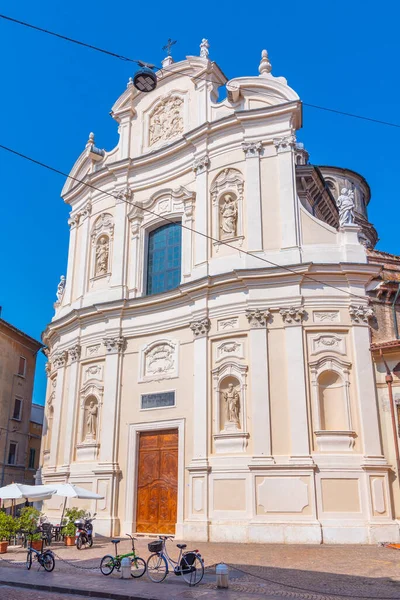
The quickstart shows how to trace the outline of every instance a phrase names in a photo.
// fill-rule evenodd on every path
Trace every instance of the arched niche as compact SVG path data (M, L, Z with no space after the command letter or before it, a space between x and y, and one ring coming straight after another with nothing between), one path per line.
M112 215L108 213L102 213L96 220L92 228L91 237L92 246L91 251L90 277L92 285L98 280L105 278L109 278L111 274L111 266L113 241L114 223Z
M249 435L247 432L246 395L247 385L246 381L248 367L243 365L232 362L226 362L212 371L214 383L214 405L213 410L214 420L213 435L216 453L233 453L244 452L247 446L247 442Z
M211 185L210 190L213 208L213 238L222 242L229 240L238 240L241 246L244 237L243 228L243 206L244 180L240 170L229 168L225 168L215 177ZM214 242L218 250L219 242Z
M318 449L322 451L339 452L353 450L355 434L353 430L350 401L350 383L349 376L351 364L336 357L325 357L310 364L312 392L314 432L316 437Z
M87 382L80 392L80 408L78 416L77 431L77 460L96 460L101 434L101 412L104 386L93 380Z

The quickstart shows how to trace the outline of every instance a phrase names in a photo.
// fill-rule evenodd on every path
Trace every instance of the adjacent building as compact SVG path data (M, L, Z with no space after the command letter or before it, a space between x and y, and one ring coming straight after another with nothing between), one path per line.
M209 57L207 40L202 41L200 54L176 63L167 56L154 92L140 93L131 80L111 110L119 131L118 145L108 152L97 147L92 133L61 193L71 210L67 274L59 283L54 317L42 337L49 350L46 422L41 471L43 483L71 481L100 493L105 499L85 505L97 512L96 531L105 535L128 532L175 533L179 538L231 542L372 543L400 537L393 509L393 459L382 439L370 345L370 284L382 271L381 263L371 261L367 249L373 247L378 237L366 214L371 192L364 178L350 170L309 164L308 153L295 137L302 124L301 100L283 77L274 77L266 50L262 54L258 75L228 79ZM53 497L46 506L47 515L60 516L61 501ZM226 91L218 102L219 87Z
M37 353L44 346L0 317L0 486L15 482L33 484L35 479L35 470L38 466L37 459L39 457L41 429L33 433L31 420L33 387ZM37 436L35 455L35 460L30 460L32 435Z

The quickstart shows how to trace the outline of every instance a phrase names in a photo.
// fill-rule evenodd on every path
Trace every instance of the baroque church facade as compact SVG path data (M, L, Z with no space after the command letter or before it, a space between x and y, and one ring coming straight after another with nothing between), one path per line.
M392 511L391 468L383 452L370 346L370 309L366 288L380 268L367 260L367 248L375 245L377 236L366 215L370 192L364 178L350 170L310 165L305 148L296 142L295 132L302 127L301 100L283 77L273 76L267 53L263 51L258 75L228 80L208 54L208 43L203 39L200 54L175 63L170 56L164 60L155 91L140 93L131 81L111 110L119 129L119 144L109 152L96 147L92 133L61 193L71 208L67 276L60 281L54 317L42 337L48 348L46 414L47 429L43 444L41 476L43 483L70 481L99 493L105 498L82 505L97 511L96 531L106 536L127 532L171 533L183 539L237 542L370 543L398 538L398 526ZM60 514L59 499L53 498L45 506L49 516ZM226 86L226 99L218 102L218 88Z

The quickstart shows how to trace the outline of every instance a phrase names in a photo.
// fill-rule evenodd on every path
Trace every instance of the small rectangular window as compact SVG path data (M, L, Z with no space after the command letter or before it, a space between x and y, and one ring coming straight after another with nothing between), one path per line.
M10 442L9 448L8 459L8 464L11 465L15 465L17 461L17 443L13 442Z
M35 467L35 457L36 451L34 448L30 448L29 461L28 468L30 469L34 469Z
M18 375L24 377L26 372L26 358L20 356L19 360Z
M13 414L12 419L17 420L21 420L22 408L22 400L18 398L15 399Z
M141 409L149 409L160 408L171 407L175 406L175 392L171 392L155 393L149 394L145 394L141 395Z

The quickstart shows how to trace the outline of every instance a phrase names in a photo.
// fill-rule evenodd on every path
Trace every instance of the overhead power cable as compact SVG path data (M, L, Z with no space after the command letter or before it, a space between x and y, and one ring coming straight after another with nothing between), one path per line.
M332 284L320 280L307 274L300 274L295 270L287 266L278 264L272 261L253 253L237 247L225 241L214 238L205 233L199 231L165 216L162 216L155 212L142 206L97 187L90 183L66 173L61 170L20 152L0 143L0 148L12 154L62 176L115 199L121 200L132 206L159 218L171 224L177 224L182 228L209 240L233 249L240 254L244 254L257 259L269 265L286 271L306 279L323 286L329 287L347 295L358 299L365 300L365 296L360 296L342 289Z
M143 64L141 60L131 58L79 40L58 33L0 13L0 18L13 23L56 37L65 41L79 45L113 57L123 61L138 64ZM309 103L301 101L303 105L315 109L345 116L379 124L396 128L400 128L400 124L365 116L358 114ZM208 81L217 85L221 85L221 82L210 80L200 76L189 76L193 79ZM255 94L264 95L266 93L243 87L241 89ZM174 71L165 67L158 67L162 71L174 73Z

